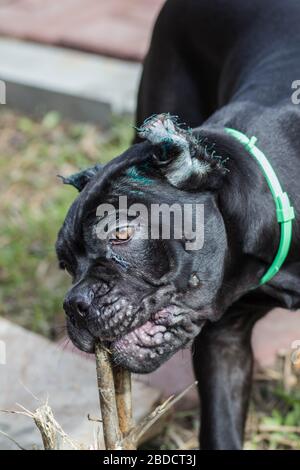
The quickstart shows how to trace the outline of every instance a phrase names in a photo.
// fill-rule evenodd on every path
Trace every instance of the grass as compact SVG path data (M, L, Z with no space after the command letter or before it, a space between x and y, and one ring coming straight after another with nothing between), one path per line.
M117 155L129 145L132 134L132 128L128 120L115 120L111 133L106 133L94 125L69 123L61 121L59 114L55 112L48 113L39 121L1 107L0 120L0 185L1 189L0 214L0 314L34 331L52 338L58 338L60 327L63 323L62 301L69 284L68 280L64 274L58 270L54 249L57 232L76 193L75 189L62 184L57 174L67 175L98 162L105 162Z

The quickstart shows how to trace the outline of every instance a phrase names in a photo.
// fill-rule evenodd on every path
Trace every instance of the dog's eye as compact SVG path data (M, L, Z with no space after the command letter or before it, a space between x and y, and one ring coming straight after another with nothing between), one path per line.
M134 231L133 227L129 226L124 226L126 227L120 227L111 232L109 237L109 241L113 244L118 244L123 243L129 241L132 237L134 233Z
M59 264L59 268L65 271L72 277L73 277L73 274L69 266L64 262L60 262Z

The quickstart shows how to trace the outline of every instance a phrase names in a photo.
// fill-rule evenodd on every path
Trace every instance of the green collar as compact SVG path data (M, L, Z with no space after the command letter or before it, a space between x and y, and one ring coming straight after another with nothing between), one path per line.
M288 254L292 237L292 222L295 217L294 209L291 205L287 193L283 191L277 176L272 166L263 152L256 147L257 138L252 136L250 140L245 134L231 128L225 128L225 131L239 141L255 159L259 165L265 177L274 200L275 204L277 220L280 225L281 236L278 251L271 265L260 281L260 285L261 285L269 281L280 269Z

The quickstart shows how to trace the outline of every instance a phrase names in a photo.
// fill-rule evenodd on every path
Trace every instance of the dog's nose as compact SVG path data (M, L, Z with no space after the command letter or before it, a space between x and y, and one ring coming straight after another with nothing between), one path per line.
M80 293L77 293L67 297L64 303L64 308L67 314L70 315L76 315L79 317L83 318L87 316L91 302L85 295Z
M87 298L82 298L75 301L75 308L79 316L84 317L85 317L88 312L88 311L90 304L86 299Z

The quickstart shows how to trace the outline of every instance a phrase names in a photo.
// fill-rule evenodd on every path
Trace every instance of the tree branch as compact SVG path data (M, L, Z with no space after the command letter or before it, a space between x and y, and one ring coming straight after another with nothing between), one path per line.
M119 427L118 413L115 398L115 387L110 354L107 349L103 347L100 343L96 343L95 348L95 352L97 376L98 390L103 426L103 430L105 446L107 450L121 449L120 445L122 437Z
M123 439L123 449L137 449L129 440L124 439L124 438L131 430L133 426L132 410L132 406L131 373L127 370L119 366L115 366L113 370L116 398L116 402L119 424L120 432L122 433Z

